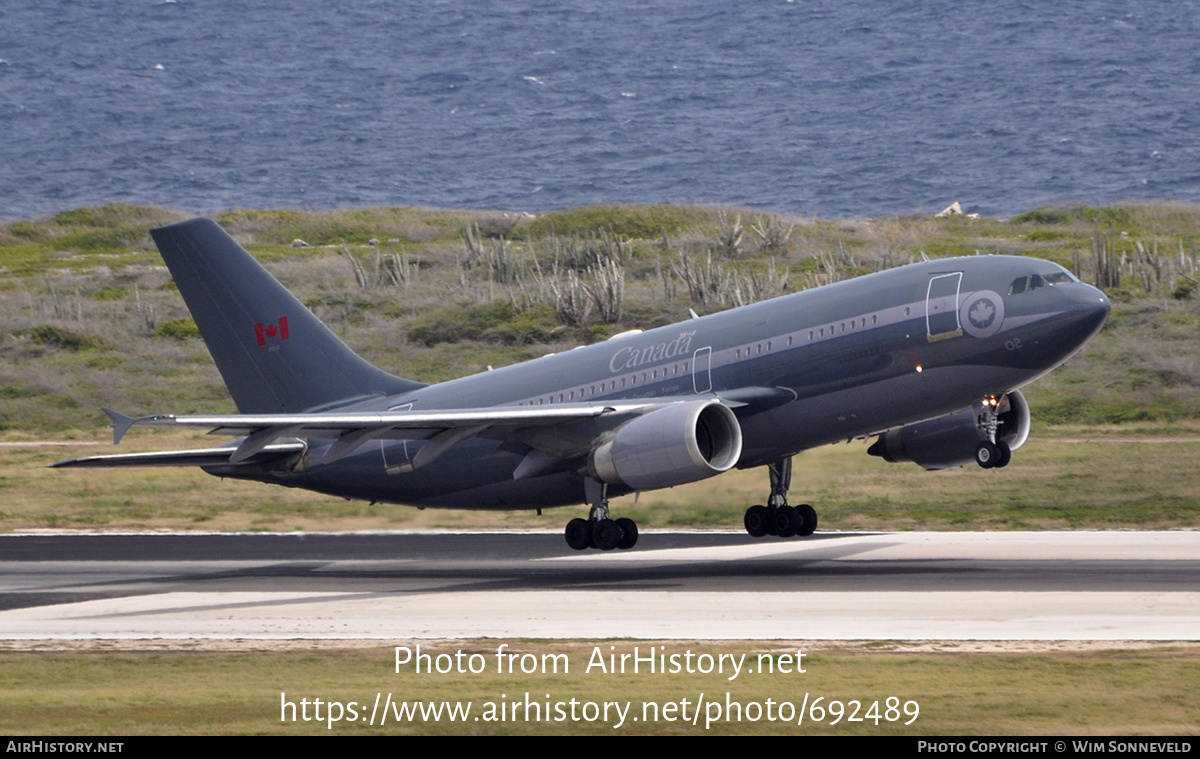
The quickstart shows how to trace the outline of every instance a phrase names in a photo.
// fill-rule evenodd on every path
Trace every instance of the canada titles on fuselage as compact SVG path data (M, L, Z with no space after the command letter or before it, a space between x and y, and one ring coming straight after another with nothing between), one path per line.
M609 362L610 372L615 373L636 368L687 354L691 343L691 339L695 336L696 330L681 332L674 340L644 347L639 349L627 346L617 350Z

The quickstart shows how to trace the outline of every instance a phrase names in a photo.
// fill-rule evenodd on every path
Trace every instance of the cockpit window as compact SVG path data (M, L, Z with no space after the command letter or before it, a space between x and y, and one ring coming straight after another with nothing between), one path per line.
M1011 283L1008 294L1016 295L1035 290L1048 285L1051 286L1078 282L1078 279L1065 270L1044 275L1035 274L1030 276L1018 277Z
M1035 274L1028 277L1019 277L1012 282L1009 289L1009 295L1015 295L1040 288L1046 285L1047 281L1040 275Z

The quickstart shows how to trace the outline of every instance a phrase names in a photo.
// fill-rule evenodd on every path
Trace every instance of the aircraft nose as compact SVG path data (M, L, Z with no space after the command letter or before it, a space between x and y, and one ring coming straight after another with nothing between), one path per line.
M1089 285L1083 285L1077 288L1069 288L1075 291L1072 294L1074 318L1074 331L1081 345L1086 342L1098 332L1106 320L1111 310L1111 303L1108 297L1100 290Z
M1092 286L1087 286L1088 295L1084 299L1086 303L1085 310L1090 310L1092 319L1095 321L1095 331L1098 331L1106 320L1111 310L1111 302L1104 292ZM1090 305L1090 309L1086 307Z

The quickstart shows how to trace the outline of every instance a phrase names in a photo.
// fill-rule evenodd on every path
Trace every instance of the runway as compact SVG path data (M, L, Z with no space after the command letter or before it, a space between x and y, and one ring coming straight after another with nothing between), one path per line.
M263 534L0 535L0 639L11 640L447 639L472 637L849 640L1200 640L1200 532L823 533L806 540L752 539L744 534L701 532L646 532L634 551L574 553L556 533L421 533Z

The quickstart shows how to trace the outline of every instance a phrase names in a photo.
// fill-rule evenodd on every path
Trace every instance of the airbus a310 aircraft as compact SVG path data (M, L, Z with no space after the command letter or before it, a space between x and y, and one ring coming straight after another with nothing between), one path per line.
M768 467L770 488L766 504L748 507L743 524L750 535L810 535L819 521L812 506L787 504L793 454L840 440L879 436L868 452L893 462L911 461L928 468L1005 466L1030 432L1029 407L1018 389L1064 362L1099 330L1111 308L1104 294L1053 263L1023 257L981 256L918 263L647 331L632 331L595 344L434 385L392 376L358 357L212 220L199 218L152 230L152 235L238 408L239 414L126 416L110 409L116 444L132 426L205 428L239 438L218 448L80 458L55 464L60 467L199 466L210 474L304 488L342 497L427 507L517 510L590 503L589 519L571 519L564 533L571 548L632 548L639 534L632 519L610 519L608 498L634 491L666 488L714 476L733 468Z

